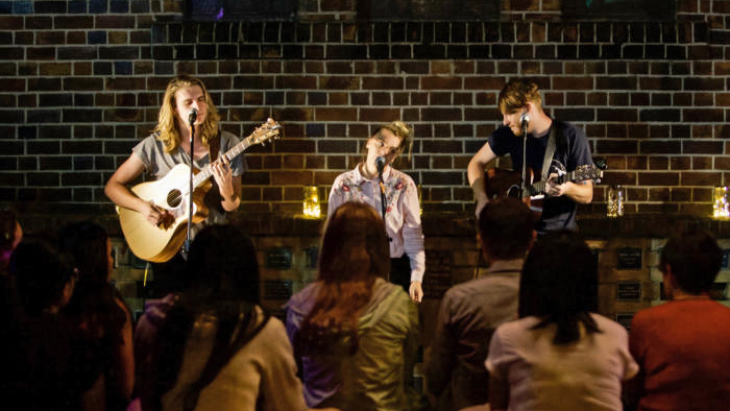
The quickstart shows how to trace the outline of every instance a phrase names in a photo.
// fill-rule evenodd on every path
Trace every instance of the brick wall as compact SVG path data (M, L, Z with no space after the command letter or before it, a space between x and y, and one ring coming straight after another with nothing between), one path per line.
M14 202L29 212L111 213L111 204L103 194L103 184L136 143L153 128L165 83L178 72L203 77L220 109L224 128L244 137L269 115L285 124L285 138L268 147L253 147L248 155L249 173L244 177L243 212L299 212L303 185L318 185L324 193L338 173L355 166L362 141L376 124L400 118L415 126L416 143L411 167L406 169L421 186L425 212L471 211L471 194L466 181L465 166L500 120L496 105L497 93L509 77L533 75L542 86L546 108L556 117L576 123L586 130L595 155L607 157L610 170L585 213L603 211L606 184L628 185L627 212L710 214L711 186L729 183L730 88L730 0L679 0L677 21L664 23L630 22L561 22L559 0L504 0L501 22L357 22L354 0L301 0L299 22L219 23L182 23L180 1L137 0L87 1L0 1L0 203Z

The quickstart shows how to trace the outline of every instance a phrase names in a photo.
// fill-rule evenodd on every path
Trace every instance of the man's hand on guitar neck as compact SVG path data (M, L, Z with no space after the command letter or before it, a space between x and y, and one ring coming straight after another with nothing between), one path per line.
M561 184L557 184L555 180L558 176L558 174L552 173L545 184L545 194L552 197L567 196L577 203L588 204L592 201L593 187L592 181L588 180L576 182L567 181Z
M560 196L565 195L568 189L568 182L560 184L556 182L557 177L558 179L558 174L552 173L546 181L545 184L545 194L548 196L556 197Z

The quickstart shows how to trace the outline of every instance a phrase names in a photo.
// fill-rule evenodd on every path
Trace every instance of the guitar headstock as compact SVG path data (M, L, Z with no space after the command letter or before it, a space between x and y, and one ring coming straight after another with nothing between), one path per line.
M271 118L268 118L267 121L257 128L251 134L247 139L250 145L260 144L265 145L266 141L278 139L280 136L280 130L283 128L280 124Z
M578 167L575 172L575 181L592 180L596 182L596 183L600 183L603 175L603 169L599 167L592 165L584 165Z

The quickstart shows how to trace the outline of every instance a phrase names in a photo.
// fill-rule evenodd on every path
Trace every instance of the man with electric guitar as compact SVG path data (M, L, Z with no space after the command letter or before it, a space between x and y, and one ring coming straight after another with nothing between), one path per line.
M190 166L196 174L193 179L193 211L191 237L204 225L225 222L226 213L237 209L241 200L241 176L245 169L245 162L240 154L248 147L276 136L280 126L271 119L242 142L233 134L219 129L220 118L205 86L199 78L181 75L171 80L166 89L154 132L134 147L130 156L116 171L106 184L105 193L118 207L122 229L131 249L139 258L154 262L166 262L176 255L186 238L190 201ZM152 176L157 181L139 184L130 189L129 185L144 172ZM193 151L191 156L191 131Z
M522 197L540 216L535 228L538 234L565 229L576 230L576 203L589 204L593 197L593 180L599 180L603 173L594 166L589 146L584 131L569 123L553 119L543 112L541 96L536 83L526 79L512 79L501 91L499 97L499 108L503 117L502 125L490 135L486 144L474 155L468 166L468 179L475 195L477 216L486 203L496 195L510 195ZM485 175L485 166L494 159L510 153L514 172L507 177L503 177L497 170L491 170ZM523 174L527 182L523 190L521 183ZM522 168L525 162L527 166L524 173ZM542 203L541 207L537 203L539 199Z

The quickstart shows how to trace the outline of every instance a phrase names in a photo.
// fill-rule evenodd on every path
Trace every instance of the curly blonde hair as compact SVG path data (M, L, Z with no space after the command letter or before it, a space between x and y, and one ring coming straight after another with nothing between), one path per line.
M165 152L170 153L179 146L181 138L180 132L175 114L176 106L175 94L181 89L187 87L200 86L204 94L207 106L207 114L204 122L196 131L199 135L203 144L208 147L211 140L215 138L218 134L218 123L220 118L209 94L203 82L198 78L186 75L181 75L172 79L168 84L158 116L158 123L152 132L157 133L157 138L165 144Z
M541 109L541 96L537 85L534 81L522 78L511 80L504 86L499 95L499 107L500 111L506 114L511 114L517 112L527 105L528 102L532 102L536 106Z

